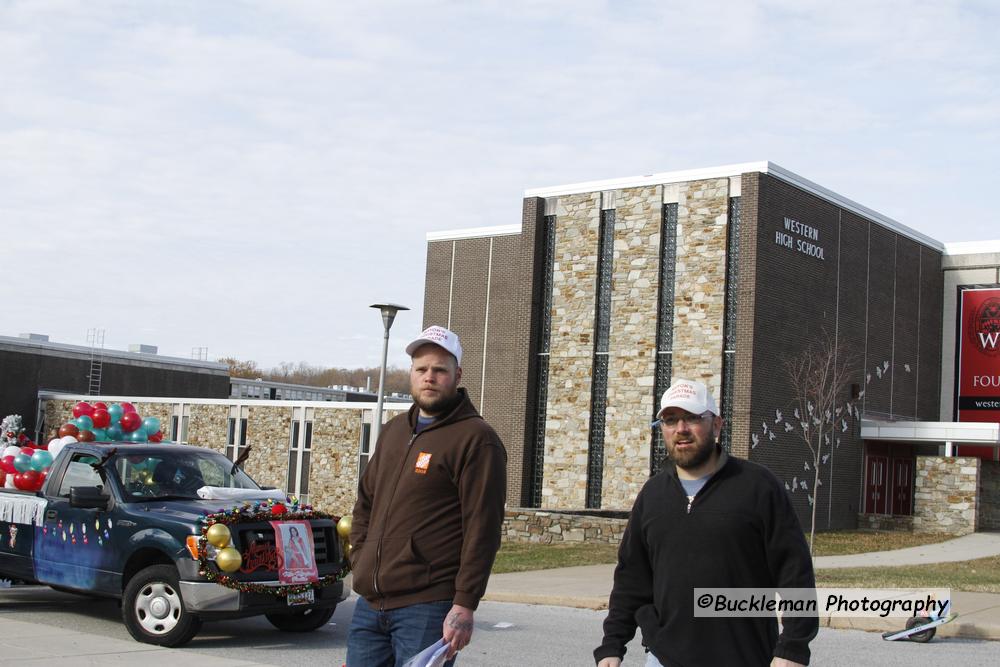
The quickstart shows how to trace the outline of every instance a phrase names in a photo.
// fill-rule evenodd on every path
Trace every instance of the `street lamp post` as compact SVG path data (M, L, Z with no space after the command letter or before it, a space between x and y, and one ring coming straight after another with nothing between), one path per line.
M389 335L390 330L397 312L408 310L410 308L398 304L382 303L369 306L380 310L384 327L384 334L382 356L378 389L376 412L373 425L370 449L373 450L381 431L384 397L384 389L386 372Z

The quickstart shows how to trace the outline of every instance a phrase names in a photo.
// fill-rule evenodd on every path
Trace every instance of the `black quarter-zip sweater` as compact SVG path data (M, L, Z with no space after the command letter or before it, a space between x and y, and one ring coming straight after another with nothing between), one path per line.
M619 552L602 644L593 652L597 661L612 656L622 657L638 625L642 631L643 643L663 665L670 667L767 666L775 656L808 665L810 655L808 645L818 632L818 618L786 618L779 637L776 618L726 617L694 617L694 588L813 588L815 584L811 558L800 524L783 486L768 469L745 460L729 457L690 503L672 465L648 481L637 496Z

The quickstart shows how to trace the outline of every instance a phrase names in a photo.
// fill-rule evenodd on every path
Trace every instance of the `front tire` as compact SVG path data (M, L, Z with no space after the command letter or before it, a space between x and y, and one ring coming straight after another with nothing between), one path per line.
M287 632L309 632L314 631L327 624L334 614L335 607L319 609L308 609L296 612L282 613L271 613L265 614L266 619L279 630Z
M170 565L154 565L141 570L126 584L122 604L123 620L131 636L139 642L168 647L176 647L188 643L201 629L201 620L186 610L180 595L179 580L176 568Z

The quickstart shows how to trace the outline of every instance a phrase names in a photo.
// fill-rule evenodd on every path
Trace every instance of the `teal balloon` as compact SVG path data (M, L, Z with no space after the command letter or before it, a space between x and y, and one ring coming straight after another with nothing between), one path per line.
M75 419L73 423L77 425L80 430L93 430L93 421L91 417L86 415L83 415Z
M124 409L119 403L115 403L107 408L110 418L110 424L117 425L121 417L124 412Z
M117 423L113 423L110 427L106 429L106 435L108 441L119 441L123 440L124 434L121 428Z
M14 459L14 467L19 472L25 472L32 469L31 463L32 457L22 453L16 455Z
M90 431L95 435L95 441L100 442L107 441L108 439L107 429L94 428Z
M32 456L31 455L30 465L32 469L40 472L51 465L53 459L51 454L45 450L36 450Z
M142 427L146 432L148 434L153 434L157 433L160 429L160 420L155 417L148 417L142 420Z
M141 427L129 433L125 436L128 441L135 442L147 442L148 438L146 432L144 428Z

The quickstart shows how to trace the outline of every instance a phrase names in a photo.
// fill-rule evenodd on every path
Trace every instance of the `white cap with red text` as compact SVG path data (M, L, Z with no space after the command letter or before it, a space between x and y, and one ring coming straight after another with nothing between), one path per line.
M459 365L461 364L462 348L457 334L441 326L431 326L424 330L419 337L407 345L405 352L412 357L414 353L417 349L426 344L433 344L442 348L453 355Z
M713 397L705 385L698 381L676 379L663 395L661 399L660 410L657 414L658 418L667 408L675 407L685 410L692 414L699 415L707 411L718 417L719 412Z

